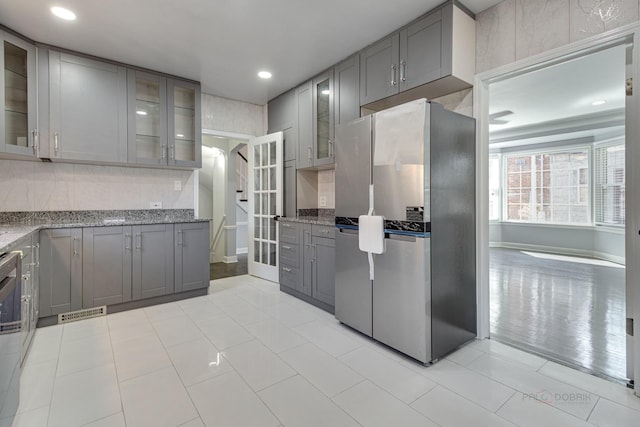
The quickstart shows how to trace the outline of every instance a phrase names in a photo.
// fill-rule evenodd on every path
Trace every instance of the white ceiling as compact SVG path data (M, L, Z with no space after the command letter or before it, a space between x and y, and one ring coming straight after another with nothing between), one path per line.
M490 84L489 89L490 114L497 115L508 110L514 113L498 117L509 123L490 125L490 139L504 141L521 135L538 136L545 134L557 135L564 126L567 130L566 138L577 137L568 130L582 128L580 136L596 136L601 133L597 128L616 126L624 119L622 113L625 106L625 77L626 47L622 45L528 73ZM591 103L598 100L606 100L605 104L595 106ZM544 138L539 138L534 142L544 142ZM594 130L585 133L587 128Z
M388 1L352 0L327 0L314 2L298 0L108 0L99 1L78 0L2 0L0 4L0 23L37 41L120 62L200 81L203 92L262 105L269 99L293 87L360 49L393 31L440 4L443 0L400 0ZM77 21L67 22L54 17L49 10L54 5L66 7L77 13ZM463 0L464 4L476 14L501 0ZM270 81L259 80L255 74L262 69L270 70L274 76Z

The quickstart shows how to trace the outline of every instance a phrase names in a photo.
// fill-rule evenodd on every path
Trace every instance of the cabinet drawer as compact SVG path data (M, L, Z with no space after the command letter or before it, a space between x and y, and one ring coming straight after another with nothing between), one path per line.
M296 244L298 243L297 228L297 224L288 222L280 222L280 241Z
M289 266L298 267L299 263L299 252L298 245L291 244L287 242L280 242L280 263Z
M335 237L335 227L318 225L313 224L312 227L312 235L318 237L322 237L334 239Z
M281 286L282 285L295 289L298 287L298 268L290 266L284 265L280 265L280 276L279 278Z

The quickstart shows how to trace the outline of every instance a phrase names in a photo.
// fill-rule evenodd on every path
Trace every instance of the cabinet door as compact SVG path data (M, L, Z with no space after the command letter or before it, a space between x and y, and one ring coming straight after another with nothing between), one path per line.
M444 37L443 11L448 10L450 17L452 5L448 8L441 9L423 18L400 32L400 64L399 75L400 91L407 90L438 79L451 73L451 38ZM443 41L448 40L449 45L443 49ZM452 28L449 24L449 33Z
M41 231L41 241L40 252L41 256L40 269L40 316L48 316L82 309L82 229L78 228L72 229L51 229Z
M128 162L139 164L167 165L167 101L166 78L155 75L134 70L127 70L128 86Z
M135 300L159 296L173 293L174 287L174 263L173 240L173 224L159 224L157 225L132 226L133 249L132 299Z
M127 159L127 93L126 68L118 66L54 51L49 51L49 73L50 131L53 144L52 157L58 159L121 163L125 163Z
M299 287L296 289L300 292L310 296L312 295L313 275L313 266L314 252L312 244L311 227L309 224L298 224L298 228L300 235L299 239L302 243L301 260L300 264L302 271L302 280L298 283Z
M313 145L314 157L313 161L315 166L319 166L334 163L334 85L333 68L317 77L313 81L313 115L314 137Z
M32 234L33 256L33 261L31 271L32 283L31 310L30 314L31 318L31 327L35 330L36 325L39 317L39 307L40 302L39 293L40 280L39 282L40 268L40 233L37 231Z
M202 164L201 154L201 95L200 86L192 83L167 78L168 110L168 164L174 166L200 168Z
M193 223L175 224L175 233L174 237L175 243L175 292L180 292L208 287L210 279L210 265L209 261L210 243L210 224L207 222Z
M336 66L334 70L334 91L335 125L347 123L359 117L360 115L360 66L359 55L356 54Z
M399 34L395 33L387 38L373 45L366 48L361 52L360 59L360 105L364 105L387 97L398 93L399 89L398 81L399 79Z
M88 308L121 303L131 301L132 253L132 236L130 226L83 228L83 308Z
M283 161L296 160L297 141L296 116L296 90L290 90L269 102L268 107L268 133L283 131Z
M296 164L294 159L290 161L285 161L283 167L283 216L288 217L294 217L297 215L296 204Z
M314 258L313 261L313 285L312 296L317 299L334 307L335 304L335 241L332 239L317 237L313 237Z
M37 153L37 127L36 120L37 114L36 91L36 47L16 37L6 33L0 32L0 39L3 43L0 47L0 67L3 71L0 88L0 103L1 107L0 122L0 152L35 157Z
M296 89L296 110L297 144L297 153L296 160L298 169L313 166L313 131L314 127L313 120L313 93L312 82L307 82Z

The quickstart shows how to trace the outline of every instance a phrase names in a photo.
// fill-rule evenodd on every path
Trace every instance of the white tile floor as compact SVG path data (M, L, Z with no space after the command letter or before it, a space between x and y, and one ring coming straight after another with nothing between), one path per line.
M80 426L108 427L133 426L370 426L572 426L607 425L619 427L640 425L640 400L625 387L593 377L492 341L476 341L430 367L422 366L340 325L331 315L280 292L277 285L247 276L216 280L208 296L38 330L23 375L20 410L13 427ZM0 420L0 427L10 427L7 421Z

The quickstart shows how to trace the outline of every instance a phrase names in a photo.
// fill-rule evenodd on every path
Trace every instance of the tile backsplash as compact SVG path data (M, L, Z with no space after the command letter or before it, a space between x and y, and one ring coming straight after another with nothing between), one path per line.
M151 202L162 202L162 209L194 209L194 171L107 166L61 163L53 163L7 160L0 160L0 211L6 212L25 211L94 210L117 209L149 209ZM175 181L181 181L181 190L175 191Z

